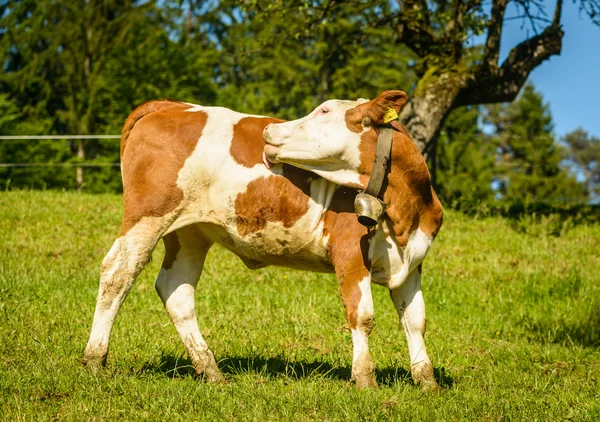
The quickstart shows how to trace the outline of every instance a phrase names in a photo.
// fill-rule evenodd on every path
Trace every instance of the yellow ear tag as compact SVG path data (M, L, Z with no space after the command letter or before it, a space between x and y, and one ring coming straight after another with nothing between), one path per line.
M398 117L398 115L396 111L392 108L388 108L388 109L383 117L383 119L384 123L388 123L393 120L396 120Z

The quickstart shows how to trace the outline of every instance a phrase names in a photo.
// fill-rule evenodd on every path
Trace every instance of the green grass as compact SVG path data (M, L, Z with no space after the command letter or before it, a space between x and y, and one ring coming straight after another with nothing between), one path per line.
M202 331L229 383L212 386L194 378L188 357L152 285L162 259L162 244L137 282L117 318L106 370L95 375L79 364L92 321L100 264L118 232L121 214L120 196L41 192L0 192L0 414L3 420L371 420L600 420L600 225L568 225L559 234L532 220L525 224L501 218L478 219L447 211L443 228L424 264L424 290L428 319L427 345L442 389L439 394L423 394L411 384L405 340L386 289L374 287L375 327L370 342L380 388L374 391L358 391L350 384L351 342L334 276L273 268L257 271L248 271L236 257L220 248L211 249L195 302Z

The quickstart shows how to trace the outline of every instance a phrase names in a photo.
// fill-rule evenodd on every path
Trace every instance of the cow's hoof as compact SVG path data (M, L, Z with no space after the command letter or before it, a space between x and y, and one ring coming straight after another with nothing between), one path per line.
M419 364L412 367L412 377L415 384L416 385L420 386L421 390L425 392L434 392L439 390L439 387L434 377L433 365L429 362L423 362Z
M439 391L439 387L436 381L434 380L423 380L418 383L418 384L423 392L435 392Z
M206 381L212 383L226 383L226 380L221 372L218 368L210 368L200 373L202 374L198 374Z
M81 361L81 362L85 367L93 373L96 373L101 370L106 366L106 357L89 356L85 355L84 356Z
M213 354L209 349L207 351L192 355L192 362L198 376L204 380L208 382L214 383L218 383L225 382L225 379L218 367L215 359Z
M364 376L362 377L355 377L354 379L356 386L357 389L377 389L378 385L376 380L374 376Z
M351 380L354 381L358 389L370 389L379 388L375 377L375 367L371 357L368 352L361 354L355 362L353 362Z

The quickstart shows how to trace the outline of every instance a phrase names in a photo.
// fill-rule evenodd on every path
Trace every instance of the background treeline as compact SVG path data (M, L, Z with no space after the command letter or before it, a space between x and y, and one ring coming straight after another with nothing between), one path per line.
M400 41L392 20L399 13L393 2L288 2L122 1L0 0L0 54L4 68L0 78L0 135L79 134L118 134L126 116L138 105L151 99L164 98L228 107L243 112L272 115L289 119L301 117L327 98L372 98L385 89L402 89L413 95L423 79L421 58ZM465 211L519 204L582 204L597 201L600 190L600 140L580 129L559 140L554 136L552 118L547 105L532 85L526 85L517 100L509 104L458 106L447 116L438 136L429 143L426 151L435 183L445 204ZM0 141L0 163L118 163L118 140L54 141ZM74 167L46 167L38 168L0 168L1 188L76 188L94 192L117 192L122 188L118 167L85 168L78 175ZM475 62L481 55L481 47L469 47L461 60ZM440 22L446 12L439 8Z

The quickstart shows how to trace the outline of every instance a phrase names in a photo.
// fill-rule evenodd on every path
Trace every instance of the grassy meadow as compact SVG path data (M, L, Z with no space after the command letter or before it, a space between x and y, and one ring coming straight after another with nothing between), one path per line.
M162 260L162 243L133 288L118 317L113 332L107 369L95 375L79 364L91 325L97 290L100 263L118 231L121 214L120 196L21 191L0 193L0 418L7 421L34 420L421 420L441 421L464 420L600 420L600 226L548 218L532 219L477 218L447 211L443 228L423 266L428 321L426 341L442 391L426 395L412 385L405 339L386 289L374 287L375 327L370 342L380 389L358 392L350 382L351 342L334 276L273 268L250 272L235 256L219 247L212 248L195 299L201 330L229 382L212 386L194 378L188 357L152 285Z

